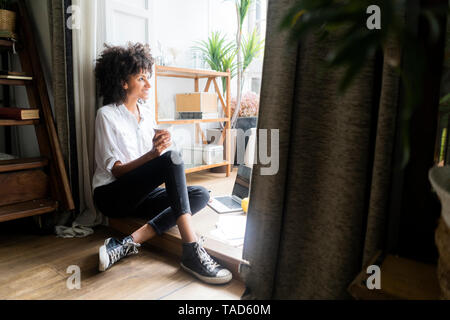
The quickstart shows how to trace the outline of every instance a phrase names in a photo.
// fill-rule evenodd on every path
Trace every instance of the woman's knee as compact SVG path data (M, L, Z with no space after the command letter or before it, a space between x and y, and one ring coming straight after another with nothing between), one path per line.
M210 195L209 191L205 188L201 186L191 186L193 187L188 187L188 192L191 208L193 214L204 208L207 204L210 199Z
M195 186L194 189L195 194L200 198L206 202L208 202L210 198L210 193L205 187L201 186Z
M180 153L176 151L170 150L168 151L162 155L160 156L163 157L171 165L183 165L184 163L182 159L182 157Z

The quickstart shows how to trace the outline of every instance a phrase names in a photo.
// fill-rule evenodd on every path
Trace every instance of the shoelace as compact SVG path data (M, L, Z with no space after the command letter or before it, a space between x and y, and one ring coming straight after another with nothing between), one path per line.
M206 251L203 247L203 242L204 244L205 238L201 237L196 248L198 256L200 257L200 260L205 267L210 271L211 271L215 268L221 266L213 260Z
M115 263L116 262L123 257L129 255L127 254L133 253L137 254L138 252L137 248L140 247L140 244L132 242L127 242L115 248L110 252L111 254L111 264Z

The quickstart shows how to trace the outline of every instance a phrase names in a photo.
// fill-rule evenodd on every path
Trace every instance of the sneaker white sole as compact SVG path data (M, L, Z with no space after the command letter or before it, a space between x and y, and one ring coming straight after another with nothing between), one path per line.
M232 280L232 276L231 272L228 276L222 277L209 277L203 276L190 269L183 265L183 263L180 263L181 266L184 270L198 278L200 280L207 283L212 284L224 284L229 282Z
M106 245L104 245L100 247L99 252L99 271L102 272L106 270L109 264L109 257L106 250Z

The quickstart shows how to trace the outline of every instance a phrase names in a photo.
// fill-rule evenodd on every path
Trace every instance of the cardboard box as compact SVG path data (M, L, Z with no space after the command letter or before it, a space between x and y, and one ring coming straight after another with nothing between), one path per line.
M218 98L216 93L200 92L196 93L176 94L176 112L218 112L218 105L217 100Z

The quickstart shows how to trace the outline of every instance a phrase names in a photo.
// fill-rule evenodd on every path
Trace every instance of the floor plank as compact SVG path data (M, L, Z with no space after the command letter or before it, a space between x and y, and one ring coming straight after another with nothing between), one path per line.
M206 284L198 282L192 282L168 295L162 298L164 300L195 300L199 299L204 300L238 300L242 294L242 286L239 282L235 281L228 284L221 286L213 286Z

